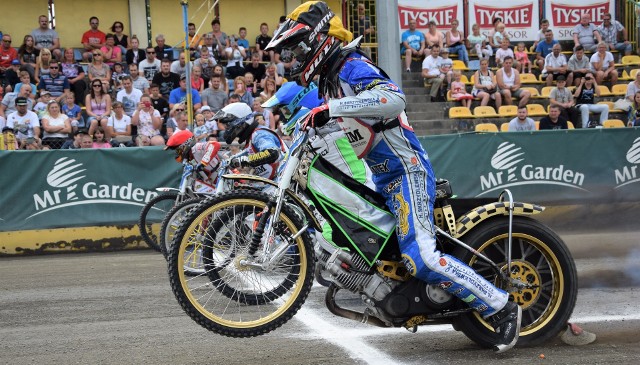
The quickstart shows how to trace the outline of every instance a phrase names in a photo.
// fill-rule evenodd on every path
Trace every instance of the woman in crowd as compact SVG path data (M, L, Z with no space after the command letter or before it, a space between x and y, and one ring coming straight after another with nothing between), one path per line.
M131 48L126 51L125 58L127 65L135 63L136 65L146 57L145 50L139 48L139 42L138 38L134 34L130 40Z
M609 106L605 104L595 104L595 97L600 97L600 91L596 82L595 75L591 72L587 72L581 82L576 88L574 95L576 102L576 107L580 110L582 119L582 128L589 128L589 112L600 113L599 121L599 125L602 125L604 121L608 119Z
M84 99L86 87L85 78L85 73L82 67L74 61L74 50L71 48L66 48L64 52L61 64L61 72L66 76L69 81L71 90L73 92L75 103L84 105Z
M21 65L30 75L31 79L35 79L35 72L39 50L35 48L34 38L30 35L26 35L23 40L22 44L18 50L18 54Z
M124 113L124 108L122 102L115 101L112 106L114 112L108 119L108 132L111 136L111 145L115 147L121 144L128 146L132 146L131 118Z
M129 47L129 39L127 35L123 33L124 29L123 23L119 21L115 21L110 28L112 33L114 36L114 41L115 45L121 48L122 54L125 54Z
M443 34L437 29L437 24L434 20L430 20L428 24L428 30L425 34L425 57L430 55L430 50L434 45L438 45L441 50L443 48L444 38Z
M103 54L102 60L111 68L115 63L122 63L122 56L123 52L122 49L115 44L115 36L112 34L107 34L105 40L105 45L100 49Z
M52 60L52 55L50 50L44 47L40 52L36 62L35 75L35 84L39 84L41 75L45 74L49 74L49 67Z
M467 51L465 43L465 38L463 33L458 28L459 23L456 19L451 22L451 27L446 33L446 44L449 49L450 53L458 53L458 59L463 61L467 65L469 60Z
M472 91L472 96L477 97L481 99L481 105L484 106L488 105L490 99L494 99L496 110L502 105L501 95L498 88L495 76L488 67L489 59L482 59L480 62L480 69L474 73L474 85Z
M281 86L283 82L283 78L277 72L277 67L275 63L270 63L266 68L265 76L263 78L260 82L260 87L264 90L266 86L266 81L267 79L271 79L275 80L276 86L277 87Z
M42 127L44 132L43 135L42 144L47 146L52 149L59 149L65 141L72 130L70 120L66 114L61 113L60 106L55 100L48 101L47 108L46 107L47 112L41 121Z
M91 83L93 84L94 80L98 80L102 82L105 90L108 90L111 78L111 70L109 66L103 60L104 56L103 52L98 49L92 50L92 62L88 66L88 76Z
M232 93L240 96L240 101L246 103L249 107L253 107L253 97L249 91L247 90L246 83L244 76L237 76L234 80L234 89Z
M265 87L263 91L261 92L259 96L265 101L270 99L276 92L276 81L273 79L266 79L265 82Z
M108 130L108 118L111 113L111 98L109 94L105 92L105 87L100 79L94 79L90 84L92 88L85 98L86 114L88 115L87 122L89 126L89 134L92 135L98 126L102 126L103 130Z
M213 70L213 74L222 76L221 77L221 83L223 86L226 93L229 94L229 82L227 78L225 77L223 65L218 64L214 66Z

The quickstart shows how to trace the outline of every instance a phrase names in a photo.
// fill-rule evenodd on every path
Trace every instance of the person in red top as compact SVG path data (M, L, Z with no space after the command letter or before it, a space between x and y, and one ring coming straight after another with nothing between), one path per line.
M86 51L83 54L83 62L88 62L91 58L93 50L98 49L105 46L106 40L106 34L98 29L99 24L99 20L96 16L92 16L89 22L91 28L83 34L81 41Z
M4 34L2 37L2 41L0 47L0 80L3 90L6 85L8 85L9 73L14 73L13 77L16 78L17 76L11 67L12 61L18 59L18 54L16 50L11 47L11 36L8 34Z

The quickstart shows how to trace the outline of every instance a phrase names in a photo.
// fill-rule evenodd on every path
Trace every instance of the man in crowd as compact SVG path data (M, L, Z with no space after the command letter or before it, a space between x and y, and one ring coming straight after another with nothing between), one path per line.
M261 61L269 61L274 62L273 56L273 52L265 52L264 49L268 45L272 38L268 33L269 29L267 23L262 23L260 26L260 34L256 38L256 51Z
M23 84L19 90L5 94L0 105L0 120L2 121L6 120L9 115L17 110L16 106L16 102L17 98L22 97L27 98L27 110L32 110L34 105L30 95L32 92L32 88L31 84Z
M83 54L83 61L88 62L91 58L93 50L100 49L105 46L106 40L106 34L98 29L99 25L99 20L96 16L92 16L89 21L90 25L90 29L83 34L81 39L81 43L83 44L85 51Z
M40 123L37 115L28 109L29 97L20 96L15 99L15 111L7 115L6 127L13 129L17 138L21 140L25 140L32 137L36 142L40 143Z
M612 13L606 13L603 17L603 22L597 29L601 35L603 41L607 44L610 51L616 50L625 55L630 55L632 51L632 46L628 40L628 34L626 28L618 21L612 19ZM618 37L619 33L622 33L623 42L618 42Z
M161 60L166 58L170 60L171 61L173 61L173 49L169 46L165 44L165 39L163 34L158 34L155 39L157 44L154 48L155 54L157 55L157 59Z
M597 44L601 42L602 38L595 25L591 23L591 15L585 12L581 17L580 23L573 28L572 33L575 46L582 45L585 51L596 51L597 47Z
M160 93L164 98L168 100L170 92L178 87L180 82L180 78L179 74L174 73L170 71L171 65L171 60L164 58L161 63L160 72L155 74L153 78L152 84L158 85L160 89Z
M151 83L154 78L155 74L159 72L161 68L161 62L156 57L156 50L152 47L147 47L146 52L146 58L139 63L138 67L141 74ZM169 58L169 68L171 62Z
M507 105L512 105L512 97L519 99L518 106L526 106L532 93L527 90L522 89L521 86L520 74L516 69L512 67L513 63L513 58L506 56L503 62L503 67L496 72L496 81L500 90L504 104Z
M186 74L183 74L180 76L179 87L171 91L169 98L169 103L170 109L173 109L174 105L178 103L184 103L186 106L186 96L187 91L186 87L187 83L186 78ZM197 90L191 89L192 99L192 103L194 111L198 109L202 106L200 96Z
M508 127L508 131L536 131L535 121L528 117L528 111L526 106L519 106L517 112L517 116L510 121Z
M586 73L592 71L592 67L589 58L584 55L584 47L580 45L575 47L574 54L570 58L568 62L568 70L572 73L573 77L574 86L578 86Z
M122 103L124 110L125 114L131 118L137 107L143 94L141 91L133 87L133 82L131 76L126 75L122 77L122 83L123 89L117 93L116 100Z
M417 23L415 19L411 19L409 22L409 30L402 33L402 43L401 52L405 57L405 70L410 73L410 68L412 57L421 57L425 55L425 42L426 40L424 34L421 32L416 30Z
M560 115L560 105L550 105L549 110L549 115L544 117L540 120L539 129L540 130L568 129L567 120Z
M568 69L568 64L565 55L561 53L562 49L560 43L555 43L552 48L552 53L551 53L545 57L543 74L543 78L545 74L546 86L551 86L554 80L556 80L559 76L563 76L569 85L573 84L572 83L573 77L571 73Z
M210 87L206 89L201 93L202 103L204 106L208 106L214 114L225 106L226 106L228 102L228 96L223 87L221 80L221 75L213 75L210 81Z
M138 69L138 64L133 63L129 65L129 70L133 84L133 87L139 90L144 94L149 94L149 81L145 78L140 76Z
M39 23L39 27L33 30L31 34L34 40L34 45L37 50L40 51L45 48L50 50L53 56L58 60L62 60L62 53L60 47L60 40L57 32L53 29L49 29L49 23L47 15L40 15L38 19Z
M60 104L66 93L70 92L70 84L66 76L60 72L60 65L56 62L52 62L49 66L49 74L45 74L41 75L40 82L38 85L38 90L47 90L55 100Z
M545 59L548 55L552 53L552 49L555 44L558 44L558 41L554 39L553 33L551 29L546 29L544 35L544 41L538 43L535 49L536 54L536 58L535 62L537 66L540 70L544 70Z
M11 68L12 62L13 61L18 59L18 54L16 50L11 46L12 40L10 35L6 33L2 35L2 45L0 45L0 78L3 83L3 87L9 82L5 79L9 77L8 73L12 72L15 73ZM17 77L17 74L12 76Z
M78 149L82 148L82 141L84 137L85 136L89 136L87 130L85 129L78 129L72 133L73 135L73 140L68 140L62 145L61 149Z
M433 45L430 55L425 58L422 64L422 71L421 75L424 79L424 87L430 87L430 93L427 101L434 102L438 98L443 81L446 76L440 72L440 67L442 60L440 56L440 49L438 45Z
M266 72L266 66L260 62L261 57L258 52L251 54L251 63L245 65L245 72L250 72L254 75L254 80L262 80Z

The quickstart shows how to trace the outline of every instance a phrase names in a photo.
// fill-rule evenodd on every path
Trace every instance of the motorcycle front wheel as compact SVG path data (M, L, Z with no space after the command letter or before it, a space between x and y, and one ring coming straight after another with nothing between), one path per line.
M251 245L255 229L262 214L270 214L266 209L270 196L260 192L247 190L237 190L208 198L190 210L184 222L175 233L169 256L169 272L171 287L180 305L191 318L204 327L219 334L231 337L253 337L272 331L287 322L300 308L308 296L313 282L314 254L310 237L306 231L292 241L291 236L301 230L303 223L293 210L285 206L279 216L268 218L275 221L275 235L267 241L261 236L257 248ZM185 257L198 246L202 251L203 273L193 277L186 276L183 269ZM288 245L285 254L277 264L267 268L261 267L265 241L276 248L283 244Z
M138 225L141 237L148 246L158 252L162 252L158 238L158 227L161 223L167 214L178 201L179 195L177 192L172 191L170 192L162 193L151 199L142 209L140 215Z
M517 346L536 346L554 337L565 328L574 308L577 296L578 280L575 264L569 251L562 239L546 226L536 220L526 217L513 217L511 277L528 284L528 288L510 291L509 300L518 303L523 309L522 326ZM508 243L508 221L506 217L500 217L481 223L478 227L474 227L462 240L478 251L497 263L502 270L507 271L506 258ZM476 343L485 347L492 347L497 337L491 325L475 311L459 318L455 327ZM469 265L489 281L500 286L495 274L489 266L467 250L459 249L453 254Z

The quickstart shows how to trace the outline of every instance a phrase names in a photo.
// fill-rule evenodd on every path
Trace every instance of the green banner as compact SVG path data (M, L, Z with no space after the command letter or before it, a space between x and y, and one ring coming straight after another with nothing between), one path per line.
M141 209L146 202L158 194L155 189L159 187L177 187L182 166L174 161L173 152L154 147L128 148L40 151L0 151L0 184L2 191L0 198L0 231L10 231L51 228L119 225L130 225L137 222Z
M505 189L510 189L516 200L547 204L579 204L597 201L640 201L640 173L637 168L640 163L640 128L621 128L617 129L592 129L578 130L468 134L422 137L421 142L427 151L437 176L451 181L454 193L461 198L495 198Z

